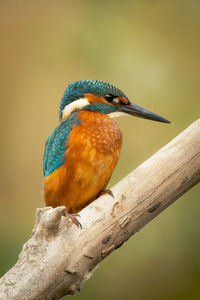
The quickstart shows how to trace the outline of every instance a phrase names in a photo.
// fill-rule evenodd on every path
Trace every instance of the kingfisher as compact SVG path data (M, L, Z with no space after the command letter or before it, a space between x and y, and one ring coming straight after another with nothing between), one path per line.
M111 84L104 81L96 80L79 80L68 85L61 100L59 111L60 124L56 127L50 135L46 143L43 162L44 184L44 199L46 206L51 206L54 208L58 206L66 206L65 216L70 217L77 226L81 228L81 224L77 218L79 216L78 212L100 196L107 193L113 196L112 192L106 188L118 161L122 144L122 133L114 118L120 116L129 115L160 122L169 123L171 122L159 115L137 105L131 102L128 98L122 91Z

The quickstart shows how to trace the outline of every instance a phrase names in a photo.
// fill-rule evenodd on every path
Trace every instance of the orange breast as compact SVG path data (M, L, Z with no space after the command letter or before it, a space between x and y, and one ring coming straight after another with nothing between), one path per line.
M107 115L98 112L82 111L77 115L81 122L79 126L73 128L71 132L67 143L66 160L65 164L63 165L47 177L45 178L44 189L44 196L46 205L55 207L61 205L65 205L69 213L74 213L79 211L95 199L100 192L105 189L119 158L122 142L122 133L116 122Z

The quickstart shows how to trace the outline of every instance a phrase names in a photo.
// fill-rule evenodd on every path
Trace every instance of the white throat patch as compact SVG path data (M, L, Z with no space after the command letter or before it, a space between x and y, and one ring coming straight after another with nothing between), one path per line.
M65 107L62 112L62 119L64 119L70 115L73 111L78 110L84 107L85 106L90 104L86 98L83 98L79 99L65 106Z
M122 116L127 116L129 115L123 112L118 112L120 111L116 112L113 112L108 115L112 118L114 118Z

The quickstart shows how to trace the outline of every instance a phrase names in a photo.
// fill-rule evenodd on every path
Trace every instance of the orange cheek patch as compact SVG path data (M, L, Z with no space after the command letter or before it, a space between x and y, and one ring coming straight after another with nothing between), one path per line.
M111 105L111 103L110 103L103 98L105 97L101 97L90 94L86 94L85 97L88 101L90 104L103 103L105 103Z
M124 104L129 104L128 100L127 99L123 97L119 97L119 101Z

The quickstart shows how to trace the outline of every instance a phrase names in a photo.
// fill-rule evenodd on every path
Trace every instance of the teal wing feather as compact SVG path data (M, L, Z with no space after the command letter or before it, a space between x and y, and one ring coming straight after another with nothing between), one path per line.
M77 113L73 113L72 115L65 120L58 126L55 128L49 137L46 143L43 162L43 173L46 178L48 176L57 169L64 164L65 160L64 153L66 152L67 148L67 141L70 133L72 129L72 126L77 126L80 122L78 118L77 117Z

